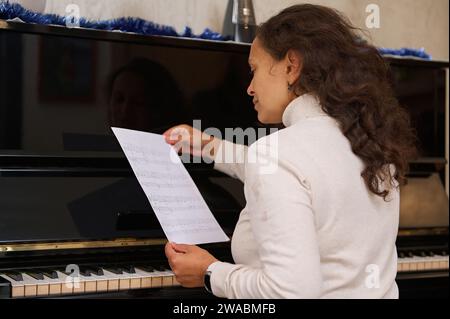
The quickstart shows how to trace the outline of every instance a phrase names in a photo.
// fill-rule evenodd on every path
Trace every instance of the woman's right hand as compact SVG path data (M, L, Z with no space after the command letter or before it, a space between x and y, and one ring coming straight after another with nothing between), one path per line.
M215 155L222 140L220 139L202 132L188 125L178 125L167 130L163 135L165 138L166 142L174 147L178 154L182 155L185 154L190 154L197 157L201 157L205 160L214 161Z

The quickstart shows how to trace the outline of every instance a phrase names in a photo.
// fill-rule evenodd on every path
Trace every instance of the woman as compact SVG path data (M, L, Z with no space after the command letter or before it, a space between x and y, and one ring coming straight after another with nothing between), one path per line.
M160 134L165 131L170 127L186 118L183 113L182 94L170 72L159 63L148 59L139 57L133 59L110 75L107 85L108 117L109 126L112 126L136 130L146 131ZM177 105L177 112L174 116L173 105Z
M171 243L166 244L166 255L178 281L185 287L203 287L205 272L215 296L230 298L398 298L398 289L395 280L397 269L396 239L399 219L399 186L404 182L409 158L415 154L414 138L406 112L399 106L388 81L388 70L376 49L358 38L354 29L344 17L332 9L313 5L296 5L286 9L262 25L251 48L249 62L254 75L247 93L253 97L259 120L264 123L283 123L286 128L277 132L278 143L276 150L278 169L271 174L260 174L258 163L230 164L215 162L215 168L240 179L245 183L246 206L241 214L232 239L232 251L235 264L221 262L200 247ZM215 159L234 148L240 158L245 155L249 148L208 137L213 140L214 149L211 155ZM183 128L192 135L198 132L186 125L168 130L165 134L168 143L175 144L182 139L176 134ZM262 138L252 145L250 149L263 145L270 147L268 138ZM200 145L191 145L191 153L202 153L205 142Z

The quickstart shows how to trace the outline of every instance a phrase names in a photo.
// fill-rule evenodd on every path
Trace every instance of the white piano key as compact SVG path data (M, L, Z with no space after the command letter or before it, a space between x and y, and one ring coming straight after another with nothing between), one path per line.
M80 274L78 277L68 278L71 277L61 271L57 271L58 279L52 279L45 277L46 282L49 284L49 295L60 294L75 294L96 292L96 280L92 278L87 277Z
M96 292L107 292L108 290L108 279L103 274L102 276L94 274L91 274L91 278L96 281Z
M41 295L45 295L44 293L48 288L48 284L43 283L39 283L42 281L33 278L25 273L22 274L22 275L25 288L25 297L34 297L38 296L38 291ZM39 290L38 288L39 285Z
M170 270L164 270L166 271L162 271L163 275L162 284L163 287L169 287L173 286L173 281L174 275L172 271Z
M81 283L85 284L83 285L84 290L79 292L88 293L95 293L97 290L97 281L92 275L90 276L85 276L80 274L79 276L80 278L80 283ZM77 293L76 289L74 289L74 293Z
M425 256L427 257L418 256L403 258L398 258L398 267L399 271L404 272L414 272L427 271L440 270L444 270L448 269L448 260L449 260L448 256L441 256L438 255L434 256Z
M104 269L103 268L103 273L104 273L103 277L108 281L108 292L111 291L118 291L119 289L119 284L120 276L117 274L115 274Z
M143 275L147 278L151 279L151 283L150 284L150 280L143 280L143 286L146 288L159 288L163 287L163 278L168 275L166 273L161 271L155 270L151 272L147 272L137 267L136 272Z
M108 291L117 291L127 289L129 289L130 278L127 273L126 275L125 273L120 274L116 274L104 269L103 270L104 276L108 281Z
M133 273L127 274L129 278L130 285L130 289L140 289L141 287L141 281L143 277L142 275L135 272L136 273Z
M91 274L90 276L78 275L78 287L76 287L77 281L73 282L73 277L69 281L65 280L70 276L60 271L57 271L58 278L52 278L45 276L43 280L38 280L28 275L23 274L24 280L20 282L15 281L4 274L1 276L11 282L13 297L18 297L49 296L88 293L92 293L136 289L168 287L179 284L176 282L174 274L171 270L156 270L149 272L143 270L135 266L135 273L128 273L116 274L104 269L102 275Z
M148 286L148 280L146 281L144 280L150 277L153 277L152 273L148 273L142 270L135 267L135 273L124 273L124 279L122 280L129 280L129 289L136 289L147 288ZM143 284L144 282L144 286L143 288Z
M37 295L40 296L49 296L60 295L62 292L62 284L66 283L65 282L61 282L61 278L51 278L44 275L44 279L38 281L38 288Z
M135 269L137 274L141 276L141 288L143 289L147 289L152 288L152 282L153 272L148 272L136 267Z
M61 283L61 294L65 295L68 294L73 294L75 289L75 285L77 283L70 280L70 277L68 281L66 280L69 276L62 272L58 271L57 270L58 277ZM81 283L79 283L80 287L76 289L80 289L81 287Z
M37 280L33 278L33 279L37 281L37 296L42 296L57 295L61 294L61 280L58 278L53 279L44 275L44 279L42 280Z
M11 297L14 298L24 297L25 295L25 289L24 282L22 281L16 281L10 277L2 274L0 276L9 281L11 284L12 291L11 292Z
M127 273L125 272L119 275L117 275L119 279L119 290L136 289L140 289L142 286L142 279L143 279L149 276L141 272L139 272L135 269L136 273Z
M61 292L61 284L59 279L53 279L46 276L45 275L43 280L37 280L37 296L48 296L52 294L54 295L56 294L60 294Z

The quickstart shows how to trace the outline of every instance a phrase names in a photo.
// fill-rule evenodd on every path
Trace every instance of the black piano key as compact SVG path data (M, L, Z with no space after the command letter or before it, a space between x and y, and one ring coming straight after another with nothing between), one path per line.
M106 270L112 272L116 274L121 274L125 273L132 274L136 273L134 265L114 265L112 266L108 266L104 268Z
M88 269L84 267L80 267L80 273L82 276L86 276L87 277L91 276L91 271Z
M157 265L157 270L162 271L170 270L170 267L165 265L159 265L158 267Z
M131 274L132 274L136 273L135 268L133 265L123 265L120 267L123 271L124 272Z
M94 266L90 269L92 269L92 273L95 275L99 276L103 276L104 274L103 269L100 267Z
M57 279L59 278L56 270L43 270L42 272L44 276L45 276L51 279Z
M24 273L37 280L44 280L44 274L39 270L25 270Z
M123 274L123 270L121 268L117 267L107 266L108 267L104 267L104 271L105 270L114 274L118 274L117 275Z
M100 267L96 266L81 266L80 269L80 273L84 276L92 276L90 275L102 276L104 275L103 271Z
M96 266L86 266L84 265L79 267L81 276L82 275L88 277L92 275L103 276L103 270L100 268Z
M143 266L138 266L136 267L146 272L154 272L155 270L155 268L151 266L147 265L141 265Z
M11 278L12 280L17 281L23 281L23 278L22 273L15 271L6 271L8 272L3 272L3 274Z
M72 272L68 271L67 272L65 268L61 268L63 269L59 269L57 270L64 274L68 276L69 276L73 273Z
M66 271L66 268L56 268L55 270L60 272L68 276L74 276L76 275L74 271Z

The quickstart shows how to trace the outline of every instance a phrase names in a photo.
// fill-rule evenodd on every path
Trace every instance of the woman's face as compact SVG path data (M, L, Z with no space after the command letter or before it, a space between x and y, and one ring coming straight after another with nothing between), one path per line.
M151 112L152 108L150 100L146 91L147 87L145 82L141 77L130 72L125 72L119 75L118 75L113 84L109 107L110 107L112 125L120 127L141 130L151 129L151 122L152 116Z
M288 84L292 84L298 79L300 72L300 64L299 57L290 52L283 60L277 61L264 49L259 39L257 37L252 44L249 59L249 64L253 74L253 78L248 88L247 93L252 96L256 111L258 112L258 120L264 124L274 124L281 123L284 111L289 103L297 97L294 93L288 90Z

